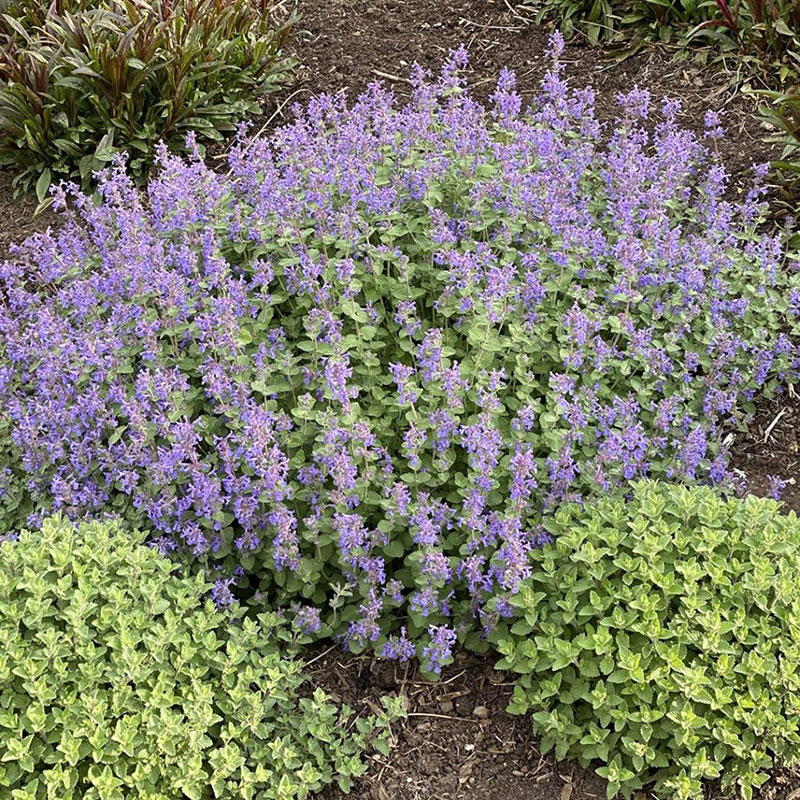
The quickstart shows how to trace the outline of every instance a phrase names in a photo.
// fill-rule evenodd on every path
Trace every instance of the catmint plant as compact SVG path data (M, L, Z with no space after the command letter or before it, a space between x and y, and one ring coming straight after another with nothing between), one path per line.
M740 203L725 200L726 173L696 134L678 127L676 101L658 104L638 88L620 97L618 121L606 129L594 118L592 90L569 88L557 59L563 43L555 36L549 54L555 59L531 108L524 108L506 69L487 107L471 97L460 74L468 54L454 51L438 78L415 66L412 97L404 106L378 82L348 106L342 97L323 96L295 109L296 120L264 138L249 138L243 126L224 175L209 171L197 153L187 160L159 150L159 173L143 196L134 189L120 158L100 176L101 203L94 205L69 183L54 191L55 205L66 212L64 227L29 238L0 269L0 412L3 530L34 522L53 509L75 518L107 511L152 531L159 549L217 570L219 599L230 593L299 608L294 628L307 634L340 635L351 651L367 647L392 658L418 656L432 674L448 661L454 641L482 648L529 572L529 553L550 540L540 520L563 503L606 493L644 475L723 485L730 480L722 434L747 422L757 392L774 393L795 373L799 284L777 238L759 232L763 173Z

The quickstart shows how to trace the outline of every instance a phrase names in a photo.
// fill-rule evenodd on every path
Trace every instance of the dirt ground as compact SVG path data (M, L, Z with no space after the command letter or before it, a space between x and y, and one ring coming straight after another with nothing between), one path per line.
M513 677L493 669L492 659L461 653L435 686L427 683L412 669L345 654L337 648L315 650L309 660L310 680L364 713L385 693L399 692L407 697L410 718L396 728L394 744L388 757L375 755L368 773L349 796L357 800L585 800L606 797L605 783L591 771L541 755L526 719L505 713ZM472 55L467 81L478 96L489 95L499 70L505 66L515 70L522 97L532 97L547 66L544 50L549 32L534 25L508 0L294 0L303 18L290 49L300 62L293 85L266 100L263 116L253 122L268 129L290 118L290 106L319 93L346 91L351 98L373 80L386 80L401 97L409 92L407 75L414 60L436 71L450 50L464 43ZM616 94L637 85L649 89L654 97L678 97L684 105L679 119L688 128L702 129L705 109L723 109L727 136L718 146L735 188L744 183L750 165L779 155L761 140L766 133L753 113L754 105L731 92L727 75L689 60L673 61L670 52L650 46L621 64L578 42L568 46L563 57L571 84L595 86L599 118L613 118ZM789 480L797 473L800 398L762 402L750 433L735 437L733 464L747 475L753 492L764 493L770 473ZM33 204L12 199L9 176L0 172L0 254L32 232L58 222L50 213L32 219ZM800 773L778 772L758 796L763 800L797 800L800 796ZM800 480L785 489L787 506L800 511ZM329 786L320 800L341 800L339 790ZM211 152L213 163L223 165L224 153ZM720 798L717 787L708 786L708 798Z
M372 755L368 772L347 796L331 785L317 796L317 800L506 800L606 800L606 783L592 771L569 761L556 762L551 754L541 755L527 718L507 714L505 710L513 688L513 675L493 669L493 659L459 652L453 665L443 670L440 683L430 685L414 669L342 653L338 647L321 649L310 656L308 671L312 686L322 686L333 698L365 713L375 708L383 695L399 693L407 697L408 719L394 727L389 756ZM797 800L800 796L800 773L782 769L755 795L756 800ZM721 800L724 796L717 785L708 785L705 800ZM650 794L636 793L632 800L651 800Z

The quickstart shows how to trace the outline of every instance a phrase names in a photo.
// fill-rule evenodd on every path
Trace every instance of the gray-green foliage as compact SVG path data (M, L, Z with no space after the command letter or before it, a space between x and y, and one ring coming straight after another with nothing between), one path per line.
M115 523L89 523L76 527L56 517L45 522L41 531L0 543L0 796L9 800L139 800L176 800L180 798L251 798L283 800L302 798L336 778L346 790L352 777L365 771L359 756L371 738L385 749L387 719L349 719L350 709L338 710L320 689L301 699L302 663L283 651L281 622L274 613L238 622L208 601L208 586L203 579L174 576L172 563Z
M513 601L517 614L510 627L493 635L504 658L497 666L521 673L511 705L514 712L533 711L534 728L557 756L604 762L598 772L609 780L609 797L621 789L626 795L653 779L659 797L702 797L701 779L721 777L725 788L737 784L746 799L765 779L772 762L791 763L800 755L800 525L795 514L781 515L778 503L753 497L725 500L707 488L688 489L641 481L634 485L631 501L607 498L587 507L565 506L546 525L556 537L555 545L533 552L533 573Z

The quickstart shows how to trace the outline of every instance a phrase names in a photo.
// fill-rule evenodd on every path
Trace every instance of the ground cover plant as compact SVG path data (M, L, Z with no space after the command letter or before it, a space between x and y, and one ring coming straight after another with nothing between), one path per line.
M658 797L702 798L701 780L721 777L723 790L738 789L744 799L767 779L772 762L796 764L800 756L800 523L793 511L784 515L775 501L753 497L725 500L709 488L669 486L643 481L634 484L631 500L605 498L582 507L564 506L544 522L556 543L533 554L532 573L512 600L514 623L493 634L504 659L497 666L521 672L510 707L519 713L530 709L545 749L555 748L557 757L572 756L587 764L596 759L605 764L598 771L608 779L609 798L622 789L626 797L652 779Z
M400 710L395 703L383 718L349 720L350 709L337 707L321 690L302 698L302 661L289 649L286 622L273 612L242 620L214 607L203 576L179 577L173 563L143 543L144 537L114 523L94 522L76 526L60 518L46 520L41 530L7 537L0 544L0 632L4 645L0 661L0 781L3 796L16 800L71 799L83 800L247 798L302 799L335 779L345 788L366 769L360 757L371 741L385 748L388 722Z
M413 101L398 107L390 92L376 84L349 109L341 99L321 98L269 139L239 139L227 175L212 174L201 161L160 154L161 172L142 201L119 160L101 183L102 204L95 207L80 195L64 229L32 238L0 270L3 524L13 529L54 509L75 517L106 511L154 531L159 547L216 570L216 596L292 607L296 626L308 634L340 636L352 651L367 647L400 660L417 654L429 675L448 663L455 640L481 649L528 571L530 551L551 539L539 519L562 503L607 492L643 475L724 485L730 480L720 436L746 419L756 392L775 392L798 364L790 334L796 329L800 287L777 238L759 234L759 188L735 205L721 199L726 176L699 139L676 126L676 102L662 103L651 142L642 123L651 116L649 95L638 90L620 98L621 115L606 141L593 115L591 90L569 91L556 64L548 74L533 110L522 114L510 73L503 73L490 110L470 98L457 71L467 56L459 50L436 81L416 70ZM720 133L712 114L707 136Z
M130 156L129 167L135 175L147 174L156 143L163 140L180 147L187 131L194 131L201 140L220 140L240 119L259 110L259 97L278 87L289 63L281 54L292 20L278 18L278 4L268 0L6 0L0 6L0 163L15 169L14 187L21 192L35 188L40 200L46 199L49 182L69 177L89 185L94 171L108 164L115 151L126 150Z
M630 46L649 40L698 44L702 42L711 44L717 52L712 58L718 57L719 53L735 53L750 66L751 70L762 71L768 67L774 81L784 82L796 73L799 63L795 46L800 19L800 8L791 0L527 0L515 6L520 13L533 12L535 21L552 20L568 38L580 31L594 44L601 42L627 46L624 52L628 55L636 50Z

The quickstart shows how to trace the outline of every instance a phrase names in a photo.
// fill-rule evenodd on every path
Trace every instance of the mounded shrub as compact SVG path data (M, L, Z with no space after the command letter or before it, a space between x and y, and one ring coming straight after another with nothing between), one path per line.
M45 199L50 182L72 177L89 186L93 173L108 164L116 151L128 150L133 174L146 176L159 140L180 148L188 131L194 131L200 141L220 140L243 117L260 110L260 97L278 87L290 63L281 53L293 20L283 18L274 0L0 0L0 162L18 171L13 184L18 191L36 190L40 201Z
M793 764L800 760L800 522L793 512L783 515L777 502L753 497L725 500L709 488L687 488L642 481L634 483L630 500L604 498L582 507L566 505L544 522L555 543L532 554L532 573L511 601L515 618L492 635L504 657L496 666L520 673L509 710L519 713L530 711L545 750L554 749L557 758L574 757L584 764L604 762L598 773L608 779L609 798L622 789L625 796L653 780L658 797L702 798L701 780L721 777L723 789L738 788L745 799L765 780L772 763Z
M775 237L761 235L758 185L735 204L724 200L725 174L697 136L676 126L677 101L666 101L654 116L648 94L637 89L620 98L620 117L608 132L594 119L592 90L569 90L556 63L532 108L522 113L512 74L503 72L489 109L470 96L459 73L467 54L457 51L436 81L415 69L412 100L402 107L377 83L348 108L342 98L320 97L269 138L238 140L225 176L209 171L197 155L188 161L160 152L161 173L143 198L133 189L120 160L105 175L97 208L70 188L55 191L58 208L76 199L62 230L32 237L0 271L0 469L3 524L13 528L54 509L75 517L110 510L155 533L160 547L222 568L223 590L278 604L295 603L301 628L314 634L340 633L353 651L368 646L397 659L419 654L427 671L437 673L458 637L473 648L506 615L532 550L550 538L538 520L561 503L606 493L644 475L721 484L728 480L722 434L746 421L756 392L774 393L797 368L796 332L800 287Z
M212 603L204 577L177 577L174 565L154 549L142 545L142 536L113 523L97 522L76 526L56 517L45 521L40 531L7 538L0 549L0 795L15 800L134 800L237 798L301 799L335 779L346 789L352 777L366 770L359 757L370 739L377 737L385 748L384 720L348 720L349 709L338 709L320 689L308 697L300 697L302 662L286 653L284 622L272 613L237 621Z

